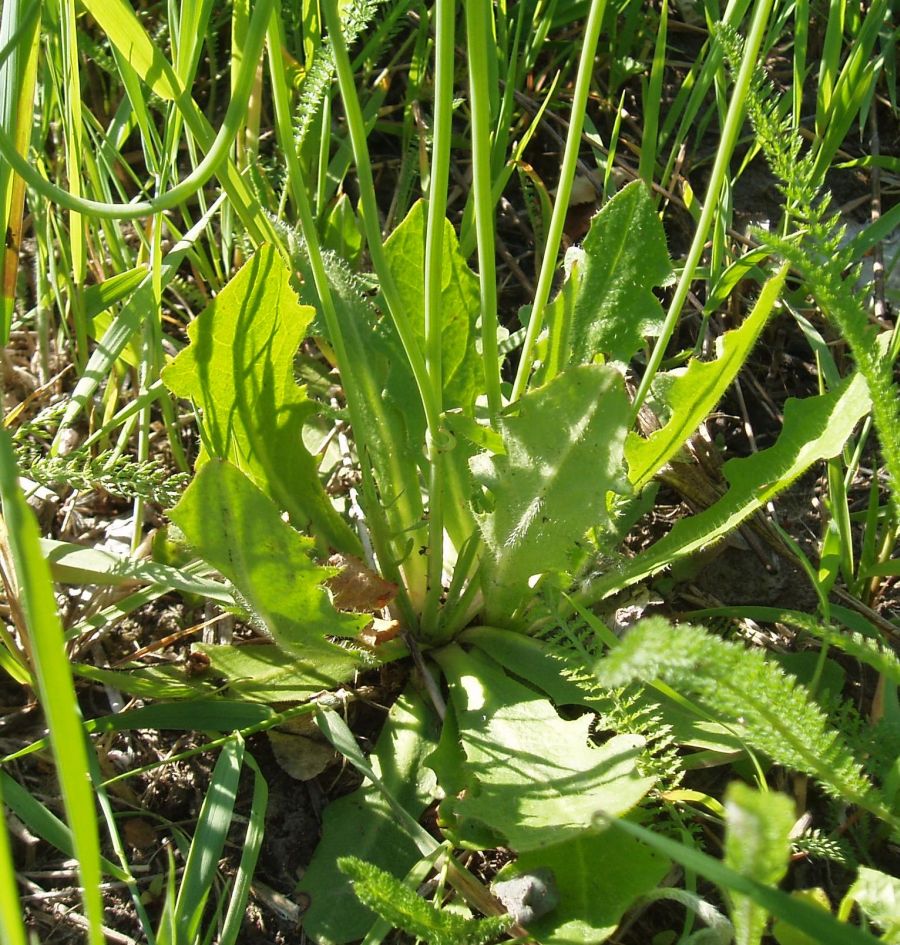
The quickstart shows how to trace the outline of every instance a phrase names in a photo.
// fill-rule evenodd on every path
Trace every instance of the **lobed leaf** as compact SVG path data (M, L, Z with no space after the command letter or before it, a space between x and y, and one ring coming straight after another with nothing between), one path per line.
M610 654L596 663L595 671L600 684L614 688L635 681L650 682L663 679L682 695L697 699L706 710L741 734L748 744L766 754L777 763L815 777L832 796L861 806L890 823L894 820L840 734L829 725L826 716L802 685L759 652L718 638L701 628L689 625L674 626L661 618L649 618L636 625Z
M338 867L352 881L354 893L361 901L395 928L401 929L430 945L487 945L501 935L510 924L510 918L503 916L477 920L439 908L422 898L404 883L385 871L354 856L345 856L338 859Z
M561 718L550 701L508 675L496 664L476 651L466 653L457 646L449 646L435 655L448 680L458 728L458 738L465 756L462 772L467 786L463 794L442 804L442 813L454 816L459 826L459 835L464 838L472 821L471 835L482 835L485 827L494 832L505 846L521 853L573 840L590 829L598 809L617 817L634 806L652 786L653 779L640 777L636 765L643 739L638 736L616 736L597 748L589 740L590 716L568 721Z
M315 312L299 303L290 283L291 273L273 246L262 246L188 328L190 343L162 372L162 380L176 395L193 400L202 410L203 449L198 460L198 468L213 457L227 460L247 475L257 487L288 512L294 525L303 531L311 527L333 547L358 554L358 540L333 507L320 482L316 462L302 442L302 427L317 408L294 381L293 360Z
M319 567L309 558L315 544L283 521L276 505L237 468L222 459L210 459L200 470L176 507L169 514L199 555L229 579L279 646L303 660L301 671L314 672L319 660L329 663L338 655L361 661L328 640L328 636L355 637L370 618L362 615L342 614L335 610L321 582L335 574L333 569Z

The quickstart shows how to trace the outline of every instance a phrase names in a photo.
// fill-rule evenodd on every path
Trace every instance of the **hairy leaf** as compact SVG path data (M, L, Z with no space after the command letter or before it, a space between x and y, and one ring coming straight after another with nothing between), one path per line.
M473 822L476 833L486 826L498 834L507 846L518 852L539 849L573 839L590 828L597 810L616 816L632 808L651 787L653 780L639 776L635 763L644 740L637 736L616 736L597 748L589 742L590 716L565 722L549 701L507 675L499 666L476 651L468 653L453 645L435 656L447 676L465 758L463 774L468 785L463 795L442 806L442 810L457 817L464 838L467 820Z
M666 393L666 400L671 410L671 417L664 427L644 439L634 432L629 434L625 448L630 480L637 489L642 488L662 466L674 456L700 423L716 405L732 382L752 349L782 288L787 269L783 266L778 274L767 282L752 311L740 328L726 333L716 340L717 360L710 362L692 360L685 371L674 378Z
M789 399L785 405L783 429L775 445L749 457L729 460L722 469L730 488L725 496L703 512L679 521L666 536L629 561L619 571L611 571L593 583L583 599L588 602L595 601L623 588L722 538L796 479L815 461L837 455L857 423L871 407L865 381L858 373L839 388L822 395L803 399Z
M624 441L629 409L620 375L609 366L583 365L565 371L544 387L528 392L499 419L506 455L479 454L469 462L475 479L489 490L494 509L478 517L490 558L486 591L488 623L506 623L533 575L566 568L574 551L589 528L609 520L606 504L607 492L624 490L622 471Z
M294 525L302 530L312 526L331 546L358 554L358 540L333 507L320 482L316 462L302 442L302 426L316 408L294 381L293 361L314 311L299 304L290 283L291 273L273 246L262 246L187 330L191 343L162 372L163 381L176 395L192 399L202 410L203 444L198 467L212 457L229 460L289 514Z
M342 614L335 610L321 582L334 575L334 569L318 567L310 558L314 543L283 521L276 505L233 465L220 459L210 459L201 469L177 506L168 513L200 556L229 579L280 647L297 655L305 663L304 671L314 672L318 658L327 663L348 652L327 640L327 635L355 637L369 619L365 616Z
M443 238L441 310L444 405L448 408L471 405L478 391L482 373L481 364L475 345L476 322L480 314L480 296L478 278L469 268L459 249L456 234L450 222L445 219ZM426 202L420 199L412 207L406 217L385 242L384 251L403 305L424 349L425 327L424 322L425 218Z
M777 886L787 871L790 852L790 832L794 822L793 804L788 797L770 792L762 793L740 782L733 782L728 788L725 798L726 825L725 864L739 873L766 885ZM733 891L731 897L731 917L735 930L736 945L760 945L767 918L766 911L747 896Z
M572 356L576 363L590 362L598 352L613 360L628 361L641 346L646 335L656 335L663 319L663 311L651 288L667 282L671 272L664 231L659 217L645 185L637 181L622 189L593 219L590 230L582 245L584 254L583 273L572 324Z
M338 858L351 853L362 857L394 875L404 876L422 856L415 842L403 829L381 790L368 781L358 790L331 803L324 812L322 839L300 884L299 891L309 896L312 903L303 918L303 926L308 935L321 945L339 945L362 938L375 916L352 895L348 879L338 868ZM395 703L369 761L386 789L414 818L418 818L432 798L435 777L423 761L434 749L437 735L432 715L419 699L406 694Z
M305 700L323 690L332 689L353 676L364 665L362 654L342 648L332 647L333 652L327 655L317 653L315 661L299 661L297 653L272 644L234 646L201 644L194 649L210 659L209 669L200 678L209 679L226 679L230 695L252 702L283 703Z

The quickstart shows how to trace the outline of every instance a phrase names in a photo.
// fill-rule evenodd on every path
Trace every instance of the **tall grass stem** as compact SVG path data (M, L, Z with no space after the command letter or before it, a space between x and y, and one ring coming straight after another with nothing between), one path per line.
M701 215L682 272L659 335L632 404L632 417L636 418L662 361L688 295L692 281L703 253L709 231L718 210L718 201L724 185L730 161L743 124L746 98L752 81L753 73L764 37L774 0L757 0L753 12L749 34L745 43L740 67L728 108Z
M594 68L594 58L607 0L592 0L584 37L572 104L562 166L546 241L546 245L520 360L511 395L512 402L518 400L524 392L531 372L534 349L543 324L543 318L557 267L557 260L579 153L584 116Z

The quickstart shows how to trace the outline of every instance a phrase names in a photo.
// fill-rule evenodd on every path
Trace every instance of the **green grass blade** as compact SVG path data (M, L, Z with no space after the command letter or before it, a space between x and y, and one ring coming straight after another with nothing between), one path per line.
M209 787L202 806L187 859L175 909L175 925L178 943L194 941L199 932L204 906L211 891L232 819L244 754L244 740L236 733L225 745L214 768Z
M653 183L658 143L659 114L662 97L662 91L666 60L666 47L668 31L668 4L664 3L661 8L661 12L649 83L644 88L645 94L643 100L643 130L638 175L648 186Z
M18 153L26 153L32 128L37 58L40 33L40 5L26 0L8 0L0 13L0 47L11 50L0 64L0 125L10 136ZM24 181L6 164L0 162L0 233L6 234L5 244L0 257L0 345L8 343L15 298L24 202Z
M219 945L236 945L240 933L250 889L250 885L262 845L265 827L265 817L268 799L268 786L255 760L248 754L244 758L254 775L254 786L247 828L240 861L232 890L231 898L218 941Z
M18 486L15 458L9 436L4 431L0 436L0 490L6 534L19 592L19 599L27 627L40 700L47 721L63 799L72 830L74 851L78 860L91 945L102 945L103 910L99 889L101 870L97 820L93 794L88 776L87 750L81 724L81 717L66 653L63 630L56 608L49 568L41 552L37 524Z
M146 70L141 77L153 81L164 72L163 91L170 92L181 110L185 121L206 151L204 159L189 175L163 194L148 201L129 203L112 203L87 199L50 183L33 165L17 152L9 135L0 126L0 152L18 174L45 199L69 210L100 218L115 219L136 219L172 209L194 194L224 166L228 172L228 155L242 115L246 109L274 0L257 0L241 55L242 65L227 112L218 133L214 132L187 91L168 87L173 73L171 66L161 67L157 56L143 63ZM222 174L222 184L235 200L238 210L248 212L252 208L246 208L248 191L236 181L235 172ZM108 11L115 11L116 17L124 3L108 3L91 3L91 12L102 26L108 24ZM145 45L129 32L124 40L126 52L136 48L143 57ZM261 232L255 217L243 220L252 234L257 237ZM114 20L112 27L118 27L118 20ZM270 225L267 230L274 235Z
M592 0L582 48L562 166L543 258L520 361L510 400L515 401L523 395L532 367L533 352L543 324L543 318L557 266L557 257L566 216L580 148L581 134L593 70L594 56L606 6L605 0Z
M487 71L479 68L469 69L472 127L471 131L472 143L474 203L482 313L481 337L482 351L489 418L494 419L502 407L500 384L500 362L497 347L498 320L493 205L491 182L490 92ZM470 62L485 62L489 60L488 40L491 30L491 6L477 0L468 0L465 4L468 58Z
M743 123L745 103L773 4L773 0L757 0L739 72L732 95L710 179L700 219L664 324L647 365L633 402L633 416L636 417L648 393L676 327L698 265L702 256L726 178L729 164Z
M760 883L733 870L706 854L626 820L609 820L602 818L604 822L639 839L655 850L726 890L743 894L771 914L802 931L819 945L832 945L839 942L843 945L875 945L880 940L854 927L840 922L823 909L814 907L777 889Z
M26 932L22 916L22 906L19 899L15 881L15 870L5 818L0 823L0 939L7 945L27 945ZM2 781L0 781L0 812L3 811Z

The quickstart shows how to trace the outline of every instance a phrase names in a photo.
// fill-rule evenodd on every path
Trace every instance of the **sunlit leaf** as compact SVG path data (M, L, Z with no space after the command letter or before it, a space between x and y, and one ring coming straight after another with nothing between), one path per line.
M317 566L310 557L314 543L283 521L276 505L237 468L224 460L211 459L202 467L176 507L169 514L198 554L227 577L243 597L254 615L260 620L279 646L298 655L312 672L319 657L327 661L346 652L328 640L327 635L356 637L368 618L336 612L322 582L333 575L333 570Z
M487 624L507 621L532 575L566 568L588 528L608 521L606 493L625 489L622 471L624 441L629 408L620 375L609 366L582 365L563 372L547 385L526 394L498 420L506 449L505 455L479 454L469 462L476 481L487 489L494 508L478 518L491 560L487 596Z
M678 521L666 536L629 561L619 570L613 570L592 584L590 598L598 599L656 572L679 559L708 546L726 535L790 484L816 461L836 455L870 406L866 383L860 375L855 375L841 387L822 395L803 399L790 399L785 403L783 429L774 446L748 457L729 460L722 469L730 488L725 496L703 512Z
M465 836L467 820L492 829L507 847L521 853L569 841L590 829L598 810L616 816L632 808L652 786L654 779L641 777L635 767L644 740L638 736L618 735L598 747L589 742L590 716L568 721L561 718L551 702L506 674L498 665L475 651L468 653L453 645L436 656L448 680L459 729L459 738L466 759L462 770L468 785L462 795L443 805L441 810L457 818L461 837Z
M772 792L760 792L740 782L734 782L729 786L725 799L726 827L725 864L741 874L771 886L777 886L787 871L790 852L790 832L795 819L793 805L789 798ZM758 945L762 938L767 919L767 912L747 896L736 892L731 892L731 915L737 945Z
M519 855L511 873L533 871L542 868L551 870L560 899L556 909L526 926L543 945L598 945L614 933L624 912L637 898L653 889L663 878L670 865L666 859L632 838L613 831L605 831L599 834L583 834L565 843Z
M314 313L311 307L301 306L290 284L290 271L272 246L264 246L250 259L187 330L191 343L162 372L163 381L176 395L191 399L202 409L203 445L198 467L213 456L229 460L290 515L293 523L302 530L311 526L334 547L356 552L356 537L334 509L319 480L316 462L302 442L302 425L317 409L294 379L294 358Z
M572 329L572 353L576 363L590 362L598 352L614 360L628 361L641 346L645 336L657 334L663 319L663 310L651 289L669 280L671 269L664 231L655 207L644 184L637 181L623 188L593 219L590 230L582 245L584 256L580 289L575 306Z
M684 372L675 377L666 391L666 401L671 410L671 417L663 427L645 439L634 433L629 434L626 445L630 481L639 489L675 454L722 397L754 346L780 292L787 271L785 267L766 284L751 313L740 327L721 336L716 342L717 359L707 362L693 359Z
M481 306L478 280L459 251L457 238L451 222L444 220L441 300L442 358L444 405L450 408L472 404L481 380L482 370L475 344L475 329ZM425 202L420 200L414 204L407 216L386 241L384 251L405 310L415 329L420 342L424 346Z

